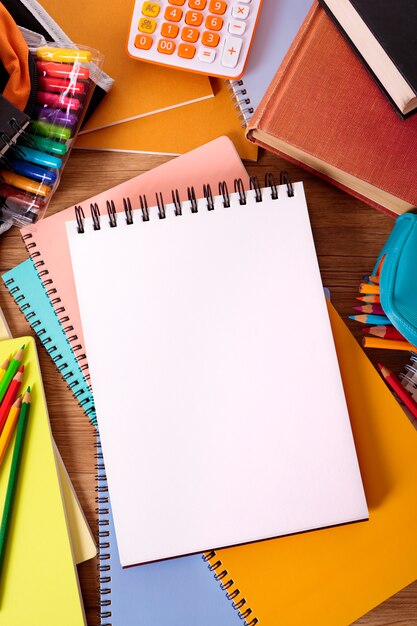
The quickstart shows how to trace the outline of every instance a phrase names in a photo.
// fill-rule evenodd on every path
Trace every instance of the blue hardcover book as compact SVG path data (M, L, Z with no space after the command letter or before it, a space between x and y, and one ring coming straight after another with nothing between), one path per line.
M122 570L119 559L99 438L97 433L98 483L98 494L100 598L101 626L244 626L233 603L229 600L210 570L209 565L200 554L168 560ZM28 321L49 353L77 399L92 422L96 423L93 397L84 377L81 367L67 339L60 321L31 259L29 259L3 275L3 280ZM251 626L257 622L252 619Z

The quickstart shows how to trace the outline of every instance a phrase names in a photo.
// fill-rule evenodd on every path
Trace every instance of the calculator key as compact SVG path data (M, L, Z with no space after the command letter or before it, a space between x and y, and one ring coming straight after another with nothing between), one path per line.
M176 45L172 40L168 40L162 39L158 42L158 44L157 48L160 53L168 55L172 55L175 50L176 46Z
M217 16L209 15L206 19L206 20L205 24L207 29L218 31L223 27L223 20L222 18Z
M160 6L158 3L154 2L144 2L142 6L142 13L144 16L153 17L157 17L160 11Z
M134 44L136 48L144 50L149 50L151 47L153 42L153 38L149 35L142 34L138 34L135 39L135 40Z
M198 40L200 32L198 29L191 27L185 27L182 31L181 36L182 40L188 42L194 43Z
M231 34L238 35L243 35L246 29L246 24L244 21L238 20L231 20L229 24L229 25L228 29Z
M175 22L179 22L182 18L183 13L182 9L174 7L167 7L165 11L165 15L164 16L166 20Z
M211 13L222 15L224 14L227 8L227 4L225 1L221 0L211 0L211 1L209 5L209 9Z
M201 48L199 52L199 60L203 62L210 63L214 62L214 61L216 57L216 53L214 50Z
M156 27L156 21L149 18L140 18L138 28L140 32L151 34L155 31Z
M242 4L237 4L232 7L232 17L235 17L241 19L245 19L248 17L249 13L249 7Z
M202 10L206 7L207 1L208 0L189 0L188 5L190 8L191 9Z
M195 11L189 11L186 13L185 20L186 24L193 26L199 26L201 25L203 20L203 14Z
M169 23L166 22L162 24L161 29L161 33L162 37L169 38L176 38L179 32L179 27L177 24Z
M237 65L243 41L242 39L235 37L228 37L225 42L222 58L222 65L229 68L233 68Z
M206 46L212 47L216 47L218 44L220 40L220 38L219 34L211 32L205 31L202 36L202 44Z
M185 0L169 0L169 3L172 5L179 6L183 6L185 4Z
M189 59L193 59L195 55L196 51L196 47L190 44L180 44L178 48L178 55L182 58Z

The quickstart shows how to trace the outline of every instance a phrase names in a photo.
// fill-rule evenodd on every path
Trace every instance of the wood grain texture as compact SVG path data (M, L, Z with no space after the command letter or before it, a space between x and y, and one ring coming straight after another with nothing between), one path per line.
M391 219L272 154L261 152L258 163L246 163L248 171L263 180L266 172L278 174L283 169L288 170L294 180L304 180L314 236L324 285L330 288L334 305L345 320L351 312L360 279L371 270L379 251L394 225ZM52 429L58 446L91 526L96 529L95 500L95 485L94 430L68 389L42 345L37 341ZM117 153L82 152L74 150L67 165L60 186L49 208L49 215L167 161L166 157ZM356 622L356 626L417 626L417 584L416 582ZM96 561L92 560L78 567L89 626L98 625L98 605ZM0 270L2 274L28 257L18 231L15 227L0 238ZM0 303L14 335L35 335L2 282L0 288ZM396 371L400 371L407 359L407 354L389 353L373 350L368 353L374 363L379 359ZM359 340L362 335L360 326L348 320L350 329Z

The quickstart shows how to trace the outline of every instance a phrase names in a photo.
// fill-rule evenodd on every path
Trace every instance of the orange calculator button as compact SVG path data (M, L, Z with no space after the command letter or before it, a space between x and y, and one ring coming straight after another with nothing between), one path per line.
M209 15L206 19L206 20L205 24L207 29L218 31L223 27L223 20L222 18L217 16Z
M160 9L160 5L158 3L152 2L144 2L142 6L142 13L144 16L153 17L157 17L159 13Z
M198 40L200 32L198 29L191 27L185 27L182 31L181 37L183 41L188 42L194 43Z
M169 4L177 6L183 6L185 4L185 0L169 0Z
M203 20L203 14L195 11L189 11L186 13L185 20L186 24L193 26L199 26L201 25Z
M157 49L160 53L168 55L172 55L175 50L176 46L176 44L171 40L160 39L158 43Z
M193 59L195 55L196 51L196 50L195 46L188 44L180 44L178 48L178 55L182 58L189 59Z
M191 9L202 10L206 7L207 1L208 0L189 0L188 4L190 8Z
M183 12L182 9L174 7L167 7L165 11L165 19L169 21L178 22L182 19Z
M156 21L149 18L141 18L139 21L138 28L140 32L151 34L155 31L156 27Z
M217 44L218 46L220 40L220 36L216 33L205 31L202 36L202 44L209 47L217 47Z
M215 14L222 15L224 14L227 8L227 4L225 1L221 0L211 0L209 7L210 12Z
M176 38L179 32L179 28L177 24L167 23L163 23L161 27L161 34L163 37L170 38Z
M153 42L153 38L151 36L143 34L138 34L135 39L135 40L134 44L136 48L144 50L149 50L151 47Z

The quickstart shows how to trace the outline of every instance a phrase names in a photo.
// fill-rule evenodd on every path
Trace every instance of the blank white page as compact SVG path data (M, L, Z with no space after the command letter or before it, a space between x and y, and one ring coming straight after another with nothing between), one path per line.
M302 183L295 184L295 197L288 197L286 186L279 187L279 200L272 200L269 188L263 191L263 202L255 203L254 192L247 192L247 205L239 205L237 193L231 195L231 208L225 208L221 197L215 198L215 210L208 211L206 199L198 200L198 213L191 213L189 202L184 202L182 215L176 216L172 204L166 207L166 219L159 219L156 208L150 209L150 220L144 223L140 209L133 213L134 223L128 226L120 214L115 229L102 216L100 230L93 230L91 219L85 219L85 232L79 235L75 222L67 223L67 228L121 562L125 566L367 518L367 509L311 232Z

